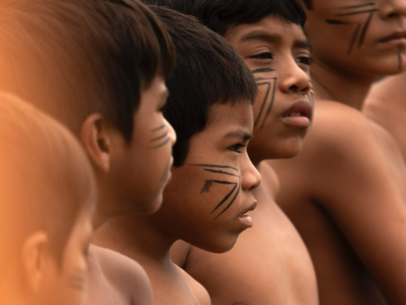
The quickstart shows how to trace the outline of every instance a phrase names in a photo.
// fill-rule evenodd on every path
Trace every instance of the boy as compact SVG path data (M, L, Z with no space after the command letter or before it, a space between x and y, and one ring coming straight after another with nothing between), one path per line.
M80 139L94 167L98 186L98 204L94 221L96 228L109 219L122 215L138 213L152 213L160 207L162 200L162 191L168 180L171 163L171 147L175 140L175 133L160 112L166 101L167 93L164 81L171 71L174 63L174 50L169 36L155 16L143 5L137 1L81 0L66 1L60 0L21 0L2 2L0 6L0 87L19 94L53 115L69 127ZM88 304L151 304L152 296L146 274L138 264L117 253L96 247L90 247L90 289Z
M195 247L189 248L183 244L177 243L172 252L175 261L207 288L214 304L318 304L316 280L311 260L302 240L296 230L274 201L279 188L277 178L270 166L260 161L273 158L289 158L298 154L311 121L313 104L309 75L310 54L309 45L301 27L305 21L304 11L294 1L233 1L218 1L195 1L193 9L187 12L197 16L210 28L224 36L236 49L256 78L258 89L260 93L254 105L254 116L255 120L254 137L248 149L249 155L263 177L263 183L253 193L258 202L258 208L251 214L255 221L255 227L242 235L233 249L227 253L220 255L206 252ZM177 1L176 9L184 2Z
M174 163L172 170L172 178L164 192L164 203L158 212L150 216L128 216L113 220L104 225L100 234L95 234L95 243L122 253L138 261L148 273L154 293L154 301L156 305L210 304L207 292L171 261L170 254L170 247L176 240L181 239L199 247L215 252L223 252L232 248L241 232L252 226L252 219L247 213L255 208L256 201L251 192L260 184L260 176L247 155L247 146L252 135L253 124L252 103L256 95L256 86L252 75L236 52L224 39L200 24L193 18L168 9L155 7L153 9L171 35L177 52L177 65L174 73L167 83L170 94L164 114L175 128L178 139L173 151Z
M0 261L0 304L21 305L50 305L54 304L69 305L83 305L87 286L87 252L92 232L91 218L96 202L96 185L90 164L79 144L67 130L55 121L28 104L8 95L0 94L0 210L0 242L1 246Z
M314 263L319 286L321 304L335 305L342 304L406 304L406 219L405 169L399 150L391 136L384 130L369 120L360 112L366 95L373 81L379 76L397 73L405 69L406 45L400 35L406 31L406 2L397 0L377 0L373 1L351 0L315 0L303 2L308 18L305 29L313 48L314 62L311 75L316 94L316 111L312 128L303 151L297 158L287 161L279 161L275 166L282 185L279 202L298 229L308 248Z
M403 159L406 163L406 140L404 136L404 129L406 117L406 105L404 95L405 90L404 86L406 78L406 72L398 75L389 77L376 83L369 93L365 103L363 111L366 116L386 129L394 138L401 151Z

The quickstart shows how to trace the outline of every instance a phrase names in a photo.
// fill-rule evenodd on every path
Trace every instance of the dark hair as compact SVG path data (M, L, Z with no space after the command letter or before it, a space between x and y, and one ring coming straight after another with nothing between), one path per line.
M132 138L134 113L139 105L141 92L149 87L155 75L159 72L165 79L169 76L173 68L175 56L171 39L154 14L144 5L137 1L124 0L3 0L0 5L0 88L17 94L53 115L66 124L76 133L87 116L94 112L102 113L108 122L119 129L128 141Z
M309 10L313 9L313 5L312 0L302 0L304 3L307 9Z
M229 27L241 24L250 24L255 23L270 15L279 17L290 22L304 26L306 19L306 15L297 0L206 0L197 0L193 1L187 0L143 0L143 2L153 4L164 5L186 14L195 16L204 24L214 31L224 36Z
M66 244L80 213L83 209L95 204L96 196L96 182L89 162L79 143L69 131L59 123L30 105L11 96L0 94L0 205L0 242L2 246L1 258L8 258L21 248L24 241L29 235L39 230L44 230L48 234L51 252L61 263Z
M174 128L177 134L177 141L173 148L174 166L181 166L187 155L190 138L195 134L203 130L207 123L210 112L210 107L215 104L232 104L243 103L252 104L256 96L257 88L252 74L232 46L227 43L225 39L199 23L194 17L185 15L164 7L151 7L152 11L158 16L172 37L177 56L176 60L177 64L173 74L167 81L167 85L170 95L166 106L164 110L165 116Z

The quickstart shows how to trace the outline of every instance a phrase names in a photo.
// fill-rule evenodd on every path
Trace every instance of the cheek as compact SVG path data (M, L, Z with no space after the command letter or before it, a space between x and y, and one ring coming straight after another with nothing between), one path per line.
M254 116L254 127L262 129L268 120L274 106L275 96L276 95L277 77L268 77L266 80L257 81L258 95L253 108Z

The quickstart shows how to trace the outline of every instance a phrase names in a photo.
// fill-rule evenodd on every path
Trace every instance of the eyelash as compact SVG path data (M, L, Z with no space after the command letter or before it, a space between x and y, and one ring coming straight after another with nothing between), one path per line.
M238 150L245 147L248 145L238 144L236 144L234 145L230 147L229 146L229 150L239 153L242 153L242 151Z
M301 63L306 65L309 66L313 63L313 59L311 57L307 57L303 56L302 57L298 57L297 60L298 63Z
M267 53L263 53L256 55L250 57L250 58L261 59L273 59L273 55L269 52L265 52Z

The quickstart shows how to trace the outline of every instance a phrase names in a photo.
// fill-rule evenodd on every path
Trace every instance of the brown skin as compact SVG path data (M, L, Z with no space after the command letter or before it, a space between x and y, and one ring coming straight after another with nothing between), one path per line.
M318 304L317 286L313 266L308 252L300 236L290 221L277 205L275 199L279 189L278 179L273 169L261 160L270 158L293 157L300 151L308 128L299 128L284 123L283 114L299 99L307 99L306 95L310 93L309 67L305 64L310 52L306 46L307 41L300 26L282 21L272 17L267 17L254 24L242 24L229 29L225 37L237 50L251 70L263 69L267 68L276 70L259 77L277 77L274 105L264 126L256 125L254 129L254 137L249 147L249 152L251 159L262 175L263 182L253 193L258 202L257 208L250 214L254 222L254 227L241 234L235 247L225 254L210 253L182 242L177 242L172 248L171 254L174 261L205 286L209 292L214 305L234 304L313 305ZM265 86L259 86L259 95L254 105L254 117L258 116L266 90ZM248 35L252 38L244 41L240 38ZM271 37L279 37L279 39L268 39ZM269 99L265 106L269 105ZM311 100L309 104L312 109Z
M404 160L406 163L406 139L404 135L404 130L406 118L405 86L406 74L404 73L399 75L386 78L373 86L367 98L362 112L369 118L387 130L394 138L401 151Z
M121 304L144 305L153 304L152 292L148 277L146 273L138 263L119 253L92 245L89 250L89 259L90 263L89 268L89 284L88 304L108 305L109 304Z
M109 238L108 232L102 230L104 224L110 220L125 215L144 214L153 213L161 206L163 190L169 180L170 168L172 163L171 148L176 138L175 132L163 116L161 110L166 103L168 92L162 77L156 76L150 87L142 92L140 104L134 116L134 129L132 141L128 143L121 133L107 123L102 116L96 113L89 116L83 123L81 137L82 142L94 166L97 177L98 189L98 205L94 219L96 240ZM87 301L88 305L118 304L153 304L152 295L148 278L139 264L117 253L96 247L92 247L89 260L90 267L90 289ZM167 132L166 137L154 140Z
M324 20L336 14L337 2L332 0L315 0L313 11L307 11L309 20L305 28L314 47L315 63L312 69L312 78L316 94L316 110L312 129L308 136L302 153L293 160L272 162L281 182L281 191L277 201L300 232L310 252L316 271L322 305L345 305L406 304L406 294L404 286L406 279L406 195L405 191L406 173L400 152L394 140L385 130L366 118L360 111L364 98L373 80L381 73L396 73L398 66L396 50L380 42L380 37L391 34L405 23L406 1L373 1L377 10L373 16L362 47L347 55L343 45L348 46L348 29L327 24ZM366 3L364 1L340 1L339 7ZM351 21L362 21L366 16L353 15ZM405 58L405 51L402 46L401 57ZM331 44L327 36L334 37Z
M101 246L113 249L139 262L149 276L154 294L154 305L172 305L211 304L210 299L205 289L171 261L169 252L172 245L177 239L183 239L212 251L223 252L233 247L240 233L248 227L241 218L241 215L254 206L256 202L251 191L257 187L262 179L250 160L247 151L247 146L252 133L253 125L252 106L245 102L235 105L213 105L205 129L191 138L187 157L183 165L172 169L172 178L164 193L164 203L158 212L149 216L129 216L107 222L95 235L95 243ZM210 214L213 209L229 191L232 187L213 184L209 190L202 192L207 179L220 179L230 181L239 181L238 177L212 173L192 164L211 164L235 167L235 171L229 168L223 170L240 175L240 191L233 204L222 214L216 218L217 214Z

